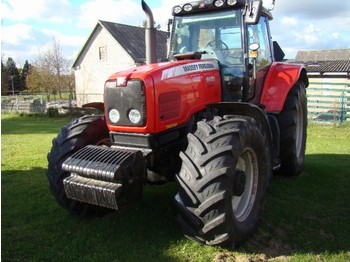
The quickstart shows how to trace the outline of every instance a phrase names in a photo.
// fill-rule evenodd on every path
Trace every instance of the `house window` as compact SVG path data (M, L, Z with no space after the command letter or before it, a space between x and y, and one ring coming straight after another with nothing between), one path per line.
M107 60L106 47L107 46L103 46L99 47L99 60L101 61L105 61Z

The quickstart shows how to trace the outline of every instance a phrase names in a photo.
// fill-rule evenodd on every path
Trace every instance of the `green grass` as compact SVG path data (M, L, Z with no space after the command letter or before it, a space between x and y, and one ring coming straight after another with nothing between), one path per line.
M232 251L200 245L184 238L175 220L176 212L173 203L173 197L176 192L176 183L171 183L161 186L146 186L143 200L120 213L114 213L98 218L82 218L71 215L58 206L49 192L45 171L47 164L46 156L51 147L51 141L57 134L62 126L69 122L68 118L51 118L30 116L2 115L2 133L1 216L2 228L1 233L2 261L238 261L350 261L350 126L346 125L340 127L311 125L308 130L307 154L304 173L300 176L292 178L274 177L267 192L264 214L260 227L253 237L236 250Z

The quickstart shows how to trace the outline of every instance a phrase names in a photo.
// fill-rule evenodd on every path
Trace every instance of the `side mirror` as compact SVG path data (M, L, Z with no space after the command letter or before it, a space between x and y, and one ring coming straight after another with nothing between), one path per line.
M246 24L257 24L260 18L260 16L262 8L262 1L260 0L254 0L249 2L247 8L245 16L245 20Z
M253 58L253 63L252 67L253 73L252 75L254 80L256 79L257 75L256 69L257 65L256 64L256 60L258 57L258 50L260 47L261 46L257 43L253 43L249 45L249 53L248 57L251 58Z
M258 50L260 47L261 46L257 43L253 43L249 45L249 58L254 58L255 60L258 56Z

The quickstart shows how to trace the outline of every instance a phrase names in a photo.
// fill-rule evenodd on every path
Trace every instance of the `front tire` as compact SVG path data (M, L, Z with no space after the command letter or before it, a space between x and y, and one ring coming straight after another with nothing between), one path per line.
M271 147L267 134L256 120L248 117L226 116L222 117L216 117L210 122L199 122L196 132L188 135L188 146L185 152L179 154L183 162L180 172L176 177L179 185L179 192L175 198L179 213L178 219L187 237L207 245L218 245L233 248L241 243L254 233L260 221L264 195L272 172L271 155Z
M307 103L305 83L300 81L298 81L293 87L288 95L283 109L278 118L281 137L280 148L281 167L278 173L287 176L294 176L298 175L302 172L304 165L307 131Z
M71 213L82 216L95 215L101 215L107 213L111 209L96 206L67 198L62 181L71 174L62 170L62 164L67 158L80 149L88 145L110 145L109 133L103 116L85 116L74 120L72 122L62 128L59 134L52 142L53 146L48 156L48 169L46 173L49 183L49 188L59 205L66 209Z

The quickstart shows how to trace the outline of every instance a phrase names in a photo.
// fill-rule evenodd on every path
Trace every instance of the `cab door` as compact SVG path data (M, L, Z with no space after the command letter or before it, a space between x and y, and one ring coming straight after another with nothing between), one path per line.
M252 44L259 44L258 55L255 61L256 73L256 78L254 78L254 58L249 58L249 88L247 93L247 97L246 101L255 104L259 104L264 83L265 79L273 60L272 51L272 46L269 27L268 18L262 15L258 24L252 25L248 25L246 30L247 36L248 47Z

